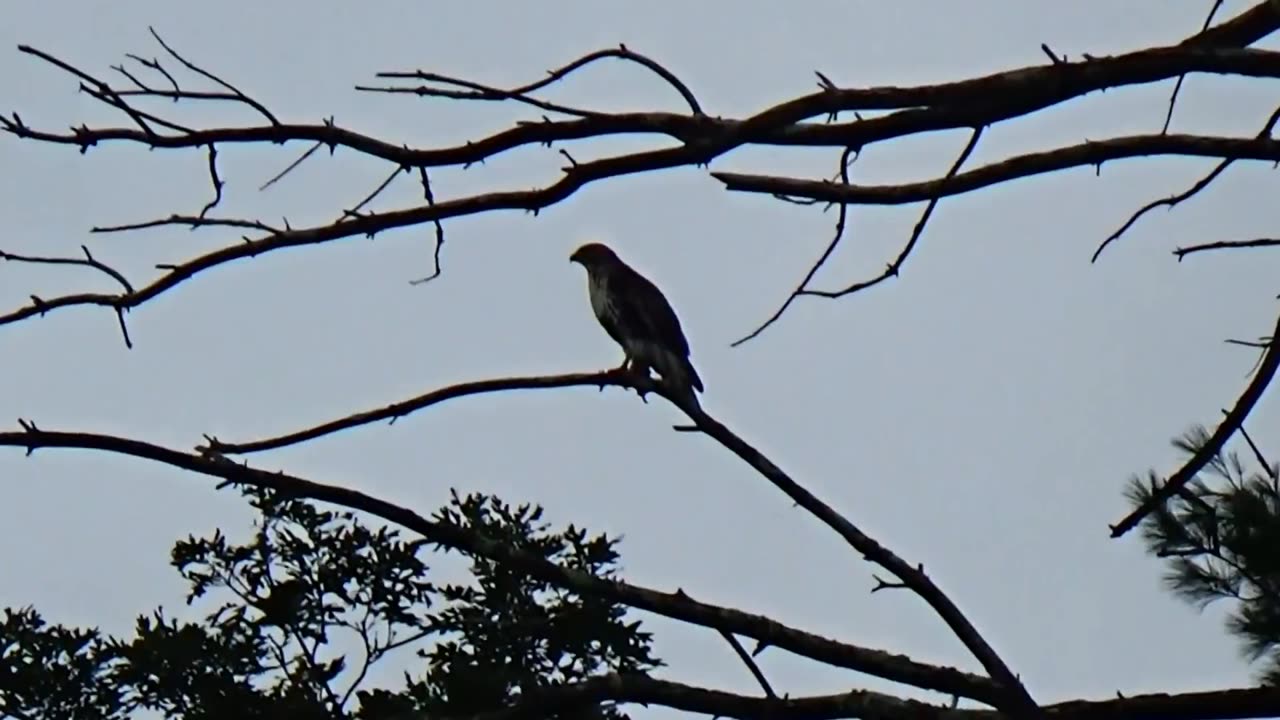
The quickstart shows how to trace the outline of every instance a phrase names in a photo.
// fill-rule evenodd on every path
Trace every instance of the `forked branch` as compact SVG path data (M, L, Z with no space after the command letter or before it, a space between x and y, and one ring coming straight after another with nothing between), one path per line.
M1032 711L1036 707L1015 675L952 601L937 587L920 566L913 566L860 530L846 518L806 489L752 445L700 408L669 392L660 384L618 370L606 373L527 377L473 382L440 389L374 410L360 412L315 426L268 439L241 443L226 443L211 437L200 450L224 455L274 449L315 439L330 434L373 422L398 418L450 399L494 391L613 385L661 395L687 415L696 428L736 455L800 506L833 530L866 559L885 568L923 599L943 620L1006 694L998 706L1016 715Z
M695 601L685 592L666 593L565 568L464 527L427 519L415 512L355 490L314 482L294 475L251 468L214 452L183 452L139 440L102 434L43 430L30 421L23 421L21 431L0 432L0 447L25 448L29 454L40 448L61 448L92 450L148 460L233 483L272 489L291 497L312 499L361 511L416 532L431 543L488 559L581 594L598 597L682 621L751 638L766 646L775 646L822 663L847 668L917 687L973 699L988 705L998 705L1004 693L992 680L953 669L923 664L900 655L839 642L781 624L767 617ZM615 373L603 373L581 377L584 385L604 384L645 389L650 385L630 383Z

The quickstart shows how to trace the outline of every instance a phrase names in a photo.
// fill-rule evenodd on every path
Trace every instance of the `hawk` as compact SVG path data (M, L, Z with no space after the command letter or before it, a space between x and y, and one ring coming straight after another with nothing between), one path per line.
M598 320L613 340L623 348L625 357L620 369L629 369L647 376L649 369L656 370L668 387L698 405L694 391L703 391L703 383L689 360L690 349L676 314L660 290L650 281L622 261L611 248L599 243L587 243L573 252L568 259L583 266L587 272L590 303Z

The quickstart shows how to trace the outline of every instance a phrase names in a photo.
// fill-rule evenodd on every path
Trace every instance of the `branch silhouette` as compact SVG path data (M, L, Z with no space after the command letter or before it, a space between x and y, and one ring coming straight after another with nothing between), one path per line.
M200 211L93 229L100 233L174 228L232 233L226 245L201 255L154 265L161 274L137 286L85 250L85 259L20 256L0 251L0 258L29 263L85 265L105 274L121 285L120 293L73 293L42 299L0 315L0 326L77 305L112 308L131 347L123 314L218 266L278 250L316 245L431 223L435 230L434 272L414 283L440 276L444 220L505 210L538 213L593 183L671 168L702 167L744 146L829 147L844 152L842 182L707 171L729 191L770 194L782 200L839 204L841 211L834 240L781 309L749 337L778 320L797 296L843 297L894 276L914 248L939 199L1027 177L1121 159L1165 155L1220 158L1218 166L1184 193L1145 205L1098 248L1098 254L1154 206L1174 206L1205 188L1236 160L1280 160L1280 143L1271 137L1280 108L1257 136L1243 138L1166 133L1183 79L1190 73L1280 79L1280 52L1246 48L1280 29L1280 4L1268 0L1210 28L1217 2L1201 30L1176 45L1071 61L1043 46L1050 62L944 83L904 87L840 88L818 73L821 88L735 119L708 115L684 80L661 64L624 46L588 53L534 82L508 89L422 70L378 73L381 78L425 83L407 87L355 88L466 102L518 102L559 117L543 116L455 146L415 148L339 126L331 119L320 123L285 122L260 101L184 57L152 29L167 57L214 89L188 89L160 61L127 55L139 67L112 66L129 84L121 88L46 52L23 44L18 51L69 74L89 96L124 115L119 127L72 126L68 132L31 127L15 112L0 116L0 129L20 140L89 149L105 143L206 151L213 198ZM649 380L617 371L492 379L456 385L275 437L236 443L210 438L193 453L111 435L42 430L26 421L19 432L0 432L0 447L84 449L136 457L235 483L258 486L366 512L415 531L429 542L487 558L573 590L718 631L732 640L737 634L821 662L996 707L1001 715L1196 720L1280 714L1275 691L1247 690L1064 703L1039 708L1010 668L929 575L868 536L720 421ZM459 526L435 520L354 490L252 468L227 458L299 444L378 421L396 419L447 401L480 393L608 385L660 395L684 412L697 430L733 453L856 550L898 579L878 586L908 588L924 600L982 666L988 678L822 637L743 611L697 602L682 591L667 593L566 569ZM219 145L284 145L301 142L310 147L262 188L279 182L326 145L388 162L388 179L331 223L299 228L274 226L257 219L207 216L224 198L217 160ZM609 676L526 698L494 717L544 716L548 709L606 700L645 702L726 717L812 718L995 717L996 711L953 709L861 691L816 698L743 697L639 676ZM1110 138L1007 158L960 173L986 128L1102 91L1175 79L1162 133ZM532 189L500 189L454 198L432 187L426 172L434 167L470 167L514 150L616 136L654 135L677 144L577 161L561 146L567 161L554 181ZM836 290L810 289L807 282L842 241L847 205L928 203L905 248L883 276ZM607 57L642 65L673 88L689 111L610 112L550 103L532 95ZM891 185L850 184L845 159L869 145L959 128L972 133L965 148L942 178ZM1186 484L1241 426L1280 366L1280 353L1269 343L1258 372L1204 447L1155 492L1148 503L1111 528L1117 538ZM254 125L190 128L137 106L142 101L229 103L247 110ZM417 171L423 186L422 203L385 211L366 210L400 173ZM1177 256L1213 249L1272 245L1273 240L1211 242L1178 249ZM773 694L762 673L746 658L768 696Z
M272 438L241 443L226 443L209 436L198 450L223 455L254 452L297 444L369 423L399 418L450 399L483 393L523 389L545 389L578 386L615 386L633 389L642 394L658 394L681 410L693 423L693 428L707 435L740 458L795 502L834 531L867 560L888 570L929 605L980 663L992 679L1009 693L1002 707L1011 711L1033 708L1034 703L1011 670L951 600L932 581L921 566L913 566L860 530L841 514L807 490L756 448L703 410L646 377L616 369L608 372L507 378L461 384L443 388L374 410L362 411L315 426Z
M612 674L577 683L547 688L500 711L480 715L468 720L530 720L610 701L662 706L711 716L755 720L766 717L781 720L837 720L845 718L863 718L867 720L899 720L906 717L921 720L998 720L1005 716L993 710L953 708L865 690L829 695L788 698L752 697L643 676ZM1280 696L1271 688L1243 688L1208 692L1142 695L1101 700L1078 700L1046 705L1044 716L1052 720L1237 720L1243 718L1273 717L1280 713Z
M1251 381L1238 398L1234 405L1204 444L1143 503L1111 527L1111 537L1116 538L1121 537L1139 525L1144 518L1187 485L1222 449L1233 434L1240 429L1255 405L1272 381L1280 365L1280 348L1275 340L1280 337L1280 316L1267 344L1266 351Z
M916 662L905 656L835 641L785 625L763 616L696 601L683 591L667 593L615 580L607 580L558 565L458 525L430 520L409 509L352 489L320 483L291 474L257 469L236 462L214 452L185 452L134 439L96 433L42 430L31 421L22 421L21 431L0 432L0 447L24 448L30 454L39 449L54 448L93 450L148 460L232 483L272 489L292 497L313 499L361 511L411 530L434 544L492 560L579 593L603 598L688 623L749 637L764 646L775 646L813 660L922 688L969 698L990 705L997 705L1004 691L987 678L948 668ZM593 376L609 384L609 373Z
M0 324L12 323L64 307L104 305L121 311L143 304L213 267L266 253L428 223L437 223L437 252L431 277L438 275L441 220L502 210L537 211L566 199L588 184L607 179L689 165L701 166L737 148L752 144L853 148L938 130L984 127L1050 107L1096 91L1205 73L1280 78L1280 53L1243 47L1280 28L1280 16L1271 3L1260 3L1232 19L1191 36L1178 45L1015 69L953 82L907 87L840 88L826 81L820 90L779 103L740 120L708 116L683 80L658 62L625 48L598 50L555 70L545 79L509 90L424 71L397 73L457 88L450 96L459 101L522 101L531 91L559 82L596 60L613 57L641 64L676 89L692 112L615 113L577 110L573 119L523 122L488 137L445 148L414 149L334 125L284 123L261 102L181 56L152 29L156 41L189 72L216 85L216 90L188 90L157 61L128 56L146 70L160 74L172 89L155 89L122 66L112 67L133 83L123 90L44 51L23 44L19 50L74 76L97 99L127 114L137 127L93 128L82 125L64 133L31 128L16 114L0 117L0 129L20 138L87 149L103 142L130 142L157 149L204 148L209 152L214 201L197 215L176 215L111 228L117 230L167 226L228 226L262 232L195 258L156 266L166 272L136 291L117 294L71 293L0 314ZM680 146L609 156L565 166L558 181L530 190L498 190L379 213L347 214L331 224L301 229L276 229L256 219L204 217L222 195L214 161L219 143L283 144L295 141L349 150L385 160L404 170L454 165L468 166L516 148L620 135L659 134L678 140ZM136 98L234 103L268 120L266 125L199 129L183 127L128 104ZM850 186L838 202L909 202L911 197L933 202L984 176L975 171L944 181L873 190L865 199L850 199L860 189ZM1256 146L1239 156L1228 138L1204 138L1165 152L1234 157L1275 156L1274 150ZM775 192L779 178L753 187L747 176L719 175L742 185L733 188ZM885 115L835 123L840 111L889 111ZM1126 150L1110 146L1115 158L1157 153L1138 144ZM1082 163L1093 149L1043 162ZM810 197L830 196L826 189L816 188ZM814 291L827 298L849 293ZM985 182L998 182L1005 166ZM824 115L829 122L805 122Z

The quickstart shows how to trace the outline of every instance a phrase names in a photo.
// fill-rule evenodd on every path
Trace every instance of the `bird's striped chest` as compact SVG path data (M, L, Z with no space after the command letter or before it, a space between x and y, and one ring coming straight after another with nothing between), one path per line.
M616 309L613 305L613 299L611 295L607 277L602 273L592 273L588 279L588 287L590 303L593 311L597 318L603 322L608 318L616 318Z

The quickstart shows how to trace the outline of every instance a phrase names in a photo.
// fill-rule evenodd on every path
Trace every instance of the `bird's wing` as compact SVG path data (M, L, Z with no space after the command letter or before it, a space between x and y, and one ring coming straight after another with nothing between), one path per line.
M633 328L637 334L657 342L684 357L689 355L690 349L675 312L663 294L652 282L624 264L620 264L616 278L618 287L614 290L618 307L619 321Z

